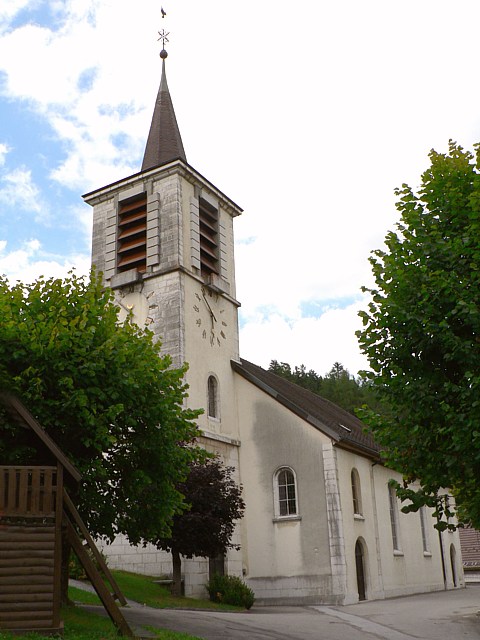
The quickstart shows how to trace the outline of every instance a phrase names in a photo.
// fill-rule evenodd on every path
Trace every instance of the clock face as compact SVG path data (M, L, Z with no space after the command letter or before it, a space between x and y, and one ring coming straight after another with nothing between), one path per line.
M140 327L144 327L152 322L152 320L149 316L149 304L147 296L143 293L134 291L123 295L121 294L118 296L116 301L120 309L118 316L120 322L124 322L131 314L132 320Z
M220 347L227 338L227 323L225 317L225 310L221 305L222 300L220 296L206 287L202 286L200 290L196 292L193 307L195 314L195 323L203 340L209 343L211 347Z

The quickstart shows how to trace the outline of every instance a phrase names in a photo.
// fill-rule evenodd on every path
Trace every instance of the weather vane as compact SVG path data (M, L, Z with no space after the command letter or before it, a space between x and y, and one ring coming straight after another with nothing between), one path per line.
M162 40L162 51L160 52L160 56L163 60L167 57L168 53L165 49L165 44L169 42L168 38L169 34L165 29L160 30L162 31L158 31L158 35L159 35L158 41ZM167 15L163 7L161 7L161 12L162 20Z

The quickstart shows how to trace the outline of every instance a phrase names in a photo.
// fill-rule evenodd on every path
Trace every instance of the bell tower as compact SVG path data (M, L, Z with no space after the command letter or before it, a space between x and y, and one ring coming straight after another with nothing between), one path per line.
M234 383L231 360L238 360L238 303L236 299L233 227L233 219L243 211L215 186L188 164L166 79L167 35L163 30L159 36L163 42L161 79L140 172L86 194L83 199L93 207L93 233L92 262L103 275L105 284L114 290L122 321L130 313L138 326L146 326L162 344L162 353L169 354L175 367L188 363L189 406L206 410L198 422L212 449L239 445ZM224 450L224 457L235 465L236 452Z

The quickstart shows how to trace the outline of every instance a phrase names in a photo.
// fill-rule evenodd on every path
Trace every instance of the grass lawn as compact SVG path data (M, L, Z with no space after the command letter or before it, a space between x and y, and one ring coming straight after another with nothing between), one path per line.
M121 590L126 598L133 600L154 608L176 608L231 611L242 611L242 608L201 599L172 596L168 587L154 583L155 577L147 576L114 570L112 572Z

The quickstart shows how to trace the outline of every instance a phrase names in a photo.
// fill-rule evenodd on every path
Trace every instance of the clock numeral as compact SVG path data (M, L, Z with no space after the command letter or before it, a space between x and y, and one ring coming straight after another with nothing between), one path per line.
M200 327L202 323L201 319L200 318L196 320L197 327L198 326Z
M193 308L197 313L201 310L200 309L197 305L194 305Z
M195 296L196 297L198 301L201 301L201 297L200 296L196 291Z
M227 327L227 323L224 321L222 321L222 326Z
M226 339L226 336L224 332L222 331L221 330L220 334L223 339Z
M202 335L202 336L205 340L207 336L207 333L205 329L204 328Z

